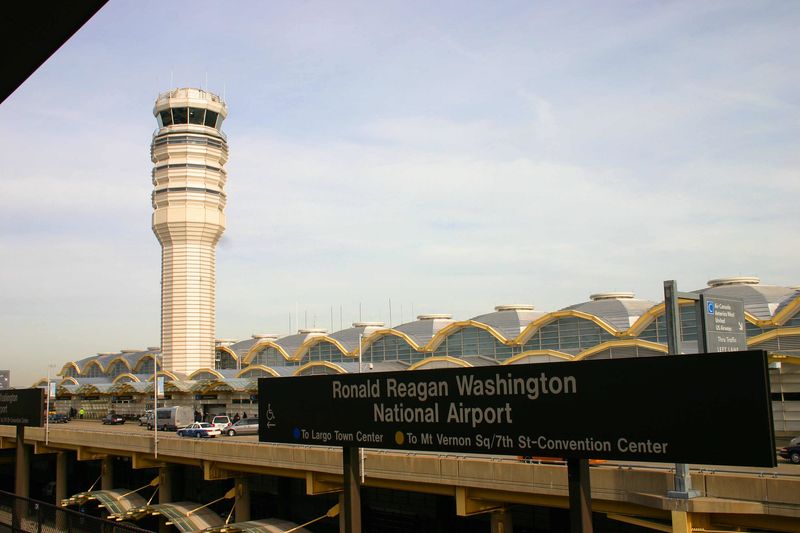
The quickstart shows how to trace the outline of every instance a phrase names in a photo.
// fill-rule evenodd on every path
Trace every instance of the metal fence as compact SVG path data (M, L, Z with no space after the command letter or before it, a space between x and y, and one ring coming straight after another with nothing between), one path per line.
M114 522L43 502L20 497L4 491L0 491L0 533L59 533L63 532L78 533L149 533L148 531L125 523Z

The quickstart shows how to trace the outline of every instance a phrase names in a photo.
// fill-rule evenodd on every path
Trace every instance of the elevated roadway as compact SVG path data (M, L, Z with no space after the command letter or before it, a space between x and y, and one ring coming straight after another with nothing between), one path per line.
M783 463L776 469L736 468L695 465L691 471L692 483L701 496L688 500L670 499L666 495L673 487L673 475L667 465L632 463L607 463L591 468L592 509L620 521L636 524L659 531L720 531L735 527L740 531L800 531L800 466ZM340 491L342 487L342 454L339 448L258 443L256 436L220 437L213 439L183 439L172 433L159 432L157 458L155 452L153 432L132 424L104 426L95 421L74 421L67 424L49 426L49 444L45 444L45 428L26 428L25 439L35 453L75 452L78 460L101 460L111 456L129 457L133 468L158 468L176 464L191 465L202 469L206 480L233 478L247 474L256 474L305 479L307 493L311 495ZM513 504L568 508L568 489L566 467L559 464L527 464L510 457L452 455L414 452L408 453L367 449L364 455L364 486L450 496L455 499L458 515L498 511ZM0 448L16 447L15 427L0 426Z

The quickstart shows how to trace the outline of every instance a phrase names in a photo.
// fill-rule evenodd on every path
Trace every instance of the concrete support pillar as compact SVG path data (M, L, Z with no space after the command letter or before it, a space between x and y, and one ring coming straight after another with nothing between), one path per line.
M68 479L67 475L68 457L67 452L58 452L56 456L56 474L55 497L55 504L60 507L62 501L68 497ZM67 516L66 512L58 510L56 513L56 529L59 531L68 531Z
M698 528L709 529L711 526L709 516L705 514L695 513L691 513L684 511L671 511L672 527L672 533L692 533L694 528Z
M173 481L175 472L174 467L167 466L159 468L159 482L158 503L169 503L173 501ZM170 533L171 527L164 524L166 520L162 518L159 519L159 533Z
M358 447L345 446L342 450L343 464L344 490L344 506L340 508L344 517L344 533L361 533L362 529L360 475L360 456Z
M292 488L290 478L280 477L277 480L277 511L276 516L290 516L292 511L291 500ZM343 506L343 501L339 503Z
M30 486L29 480L30 466L30 448L24 444L24 426L18 425L16 428L16 460L15 483L15 495L28 498Z
M62 500L68 498L68 480L67 475L68 459L67 452L58 452L56 459L56 471L55 504L60 506Z
M101 461L101 490L111 490L114 488L113 467L113 456L107 454Z
M513 533L512 516L505 510L491 512L490 533Z
M235 481L236 485L235 514L235 522L244 522L250 520L250 509L251 503L250 499L249 480L247 477L237 477Z

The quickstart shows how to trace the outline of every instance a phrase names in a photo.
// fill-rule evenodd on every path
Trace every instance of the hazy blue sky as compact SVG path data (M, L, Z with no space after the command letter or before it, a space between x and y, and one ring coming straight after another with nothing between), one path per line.
M54 365L100 352L160 344L160 247L150 228L152 106L158 93L171 87L203 86L224 95L231 111L224 127L230 141L227 229L217 253L217 336L243 339L254 333L288 333L290 312L300 309L300 325L329 327L332 306L338 330L340 305L345 325L358 318L388 321L388 298L393 299L393 323L421 312L448 312L464 320L504 303L531 303L545 312L587 300L590 293L623 289L657 301L663 298L662 280L677 279L682 290L701 289L709 278L757 274L766 284L797 285L800 256L800 32L800 2L659 2L442 2L161 2L113 0L0 107L0 343L0 367L11 367L14 386L27 386Z

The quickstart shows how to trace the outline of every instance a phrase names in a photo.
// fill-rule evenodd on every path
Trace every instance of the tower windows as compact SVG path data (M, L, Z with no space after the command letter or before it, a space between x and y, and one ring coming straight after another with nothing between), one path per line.
M166 127L172 125L172 116L171 112L168 108L167 110L161 111L160 114L161 120L163 127Z
M172 115L174 124L188 124L188 108L184 108L172 108Z
M206 110L206 113L204 125L210 127L216 128L217 123L218 113L210 110Z
M202 108L188 107L175 107L158 112L160 127L166 127L172 125L187 124L202 125L218 129L219 113Z
M189 117L189 123L192 124L202 125L203 123L205 110L201 108L194 108L190 107L188 115Z

